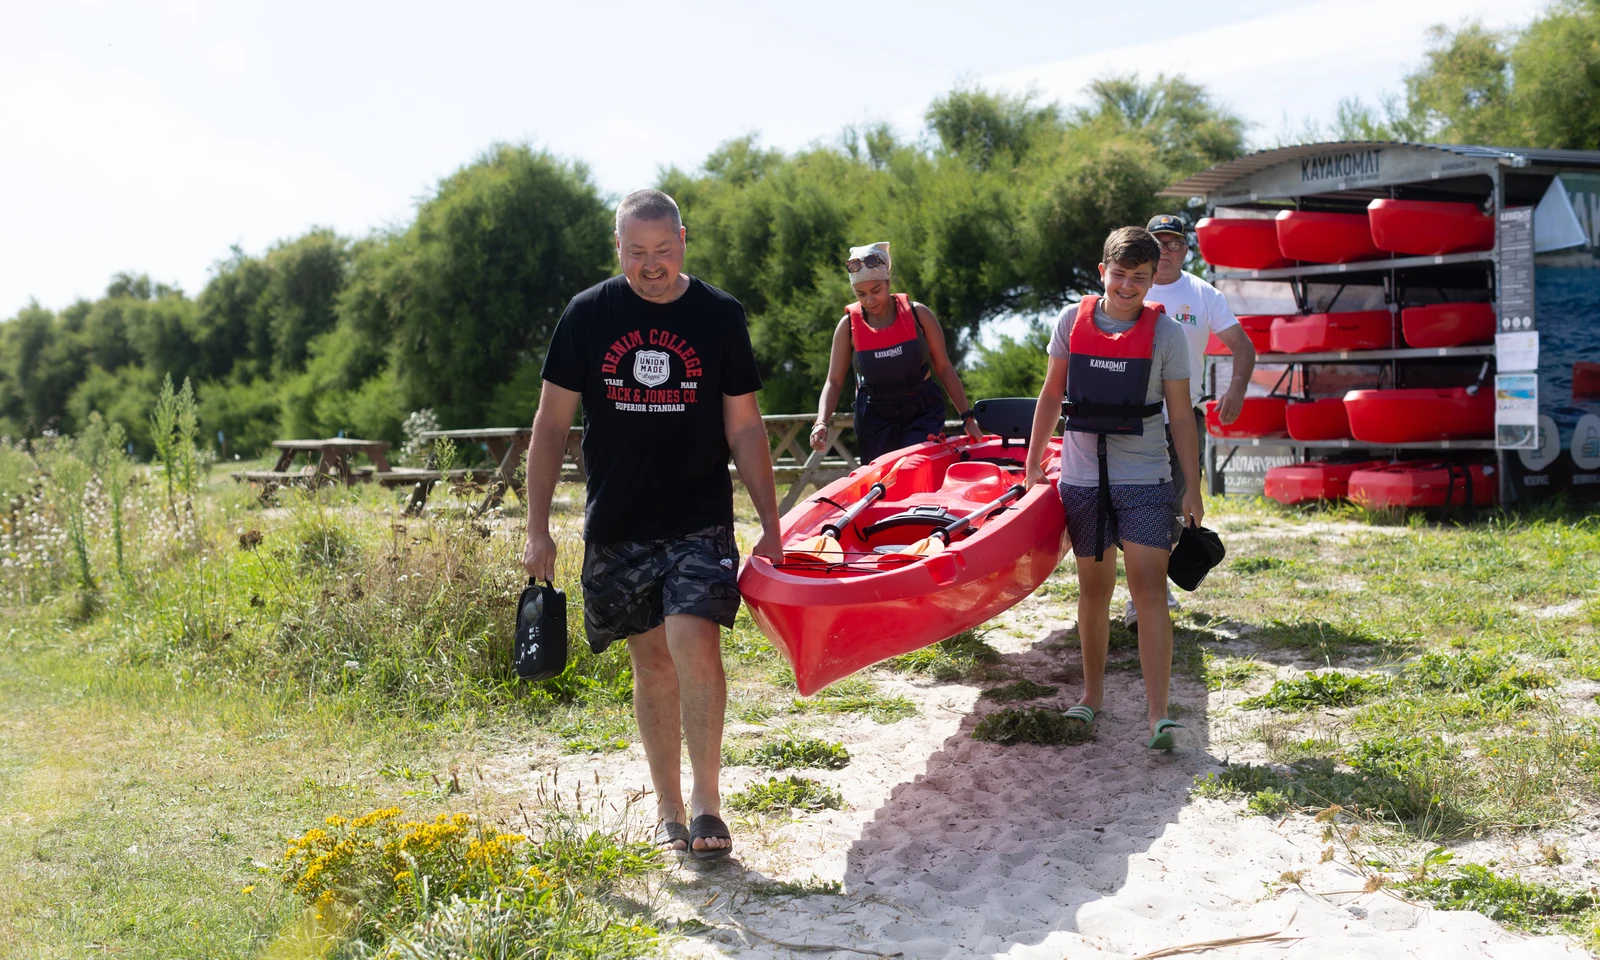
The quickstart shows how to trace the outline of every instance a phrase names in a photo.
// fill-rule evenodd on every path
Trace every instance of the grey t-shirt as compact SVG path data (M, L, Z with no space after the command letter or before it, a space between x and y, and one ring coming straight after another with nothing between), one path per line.
M1144 419L1142 435L1108 435L1107 440L1109 477L1112 484L1148 485L1171 481L1171 471L1162 414L1158 414ZM1146 393L1146 403L1164 401L1163 380L1188 380L1190 373L1187 341L1181 324L1162 313L1159 317L1154 339L1150 381ZM1067 485L1095 487L1099 482L1097 447L1098 435L1067 430L1063 437L1061 478ZM1047 352L1050 357L1064 359L1070 357L1069 338L1079 305L1071 304L1064 308L1058 318ZM1100 331L1115 334L1130 330L1135 323L1117 321L1108 316L1101 305L1096 308L1094 322Z

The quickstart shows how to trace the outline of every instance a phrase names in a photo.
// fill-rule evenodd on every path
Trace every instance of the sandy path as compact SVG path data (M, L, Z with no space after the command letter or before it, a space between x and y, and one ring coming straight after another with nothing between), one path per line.
M1475 913L1438 911L1408 904L1384 892L1360 893L1365 878L1336 859L1323 864L1320 825L1298 815L1280 823L1236 814L1226 803L1188 798L1194 777L1221 766L1211 751L1206 690L1191 681L1175 680L1173 695L1188 728L1170 756L1145 750L1141 680L1136 671L1112 672L1095 742L1073 747L999 746L970 738L976 719L1002 705L978 699L976 687L915 682L880 673L881 689L913 698L921 715L887 725L849 716L819 734L845 742L853 760L844 770L803 772L840 788L851 809L756 824L734 822L738 861L716 867L680 866L656 899L667 914L711 925L673 945L672 956L761 958L882 955L912 958L1124 958L1213 938L1280 933L1297 939L1233 946L1207 955L1235 958L1573 958L1587 955L1566 937L1522 938ZM642 753L636 748L606 757L525 756L501 770L529 790L559 769L563 787L596 781L613 797L648 783ZM1060 686L1058 696L1038 704L1070 705L1078 654L1043 643L1066 624L1049 616L1061 608L1034 598L1012 613L1032 610L1031 640L1000 642L1008 667L1033 680ZM806 881L842 881L843 894L765 897L750 892L769 880ZM767 775L748 767L724 771L725 792ZM1298 885L1280 879L1286 871L1304 871Z

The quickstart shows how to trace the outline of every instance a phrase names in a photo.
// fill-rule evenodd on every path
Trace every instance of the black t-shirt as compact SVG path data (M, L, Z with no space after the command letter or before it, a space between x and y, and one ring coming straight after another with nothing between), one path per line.
M714 525L733 526L732 487L727 465L730 453L724 428L723 397L752 393L761 387L742 305L731 296L691 276L688 290L672 303L658 304L639 297L620 274L579 294L570 301L552 337L542 373L543 380L582 394L584 459L588 474L584 540L599 543L674 538Z

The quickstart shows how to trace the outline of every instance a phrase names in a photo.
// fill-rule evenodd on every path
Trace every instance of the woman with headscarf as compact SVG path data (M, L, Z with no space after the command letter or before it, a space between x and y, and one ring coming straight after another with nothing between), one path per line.
M891 294L889 244L882 242L852 248L845 265L856 298L835 328L827 377L810 439L811 446L821 452L827 445L828 423L840 397L847 370L853 363L856 375L855 428L862 463L943 432L945 392L949 394L969 435L977 439L982 436L959 378L949 358L942 329L929 307L912 301L906 293Z

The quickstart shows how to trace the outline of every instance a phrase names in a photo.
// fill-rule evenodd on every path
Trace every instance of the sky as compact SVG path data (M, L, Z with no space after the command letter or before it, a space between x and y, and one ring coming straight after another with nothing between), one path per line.
M1376 101L1422 59L1428 26L1479 17L1493 27L1527 23L1546 0L1231 0L1213 12L1189 0L1148 0L1140 4L915 2L795 3L679 2L541 3L281 2L270 4L140 0L69 2L0 4L0 319L35 301L53 310L100 294L117 271L140 272L196 295L233 245L253 254L319 225L354 237L405 222L437 182L496 142L524 142L588 164L598 185L611 196L652 184L663 167L696 168L721 141L755 132L767 146L791 149L836 138L846 125L891 122L904 136L918 136L927 103L961 83L1024 92L1071 105L1091 79L1113 73L1184 74L1252 124L1251 144L1262 147L1307 118L1327 121L1342 96Z

